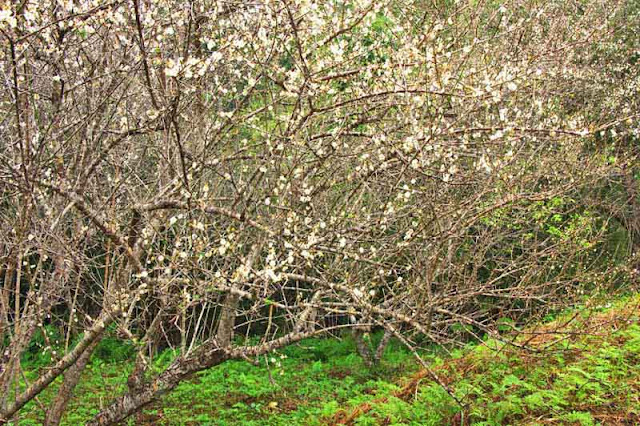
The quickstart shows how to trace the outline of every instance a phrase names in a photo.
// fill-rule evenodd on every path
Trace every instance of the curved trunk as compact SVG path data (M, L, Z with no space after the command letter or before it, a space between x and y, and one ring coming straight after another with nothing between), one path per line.
M88 425L111 425L122 421L162 395L172 390L184 379L192 373L220 364L230 358L229 352L217 346L210 350L199 351L187 358L178 358L162 373L155 379L142 389L133 390L118 398L89 422Z

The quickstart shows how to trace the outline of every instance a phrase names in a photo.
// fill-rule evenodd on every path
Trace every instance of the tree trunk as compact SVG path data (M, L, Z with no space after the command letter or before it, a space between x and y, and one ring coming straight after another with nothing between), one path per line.
M79 381L86 366L95 348L99 342L99 339L95 339L80 356L76 362L64 374L64 380L58 391L57 395L52 404L46 412L44 426L56 426L58 425L70 399L73 395L74 390Z
M87 425L111 425L122 421L142 408L160 396L172 390L184 379L192 373L220 364L230 358L229 352L219 347L214 343L210 349L203 347L191 356L178 358L161 374L144 388L136 391L130 391L126 394L118 398L110 405L93 418Z
M227 348L231 346L231 342L233 338L237 309L240 301L240 294L229 292L225 298L218 323L218 327L216 335L216 339L221 348ZM261 243L254 243L248 256L245 261L245 267L247 271L250 271L253 266L256 257L261 247Z
M230 347L233 336L237 308L240 300L240 296L234 293L228 293L224 302L218 323L218 327L216 337L221 347Z
M4 340L4 333L9 334L9 306L10 300L9 295L13 284L14 270L14 263L9 260L9 256L7 256L7 261L8 265L5 270L2 290L0 294L0 323L1 328L0 335ZM2 353L0 353L0 410L4 410L7 406L9 393L9 387L11 382L8 378L12 375L13 365L11 351L2 346Z
M364 362L367 367L372 367L374 364L374 357L368 342L363 337L364 333L362 329L356 327L353 330L353 335L357 351L358 351Z
M383 335L376 349L374 356L374 362L376 365L380 363L384 354L384 350L385 350L393 334L390 330L385 330Z
M171 365L144 388L140 388L134 391L131 390L126 394L118 398L110 405L94 417L87 425L93 426L115 424L122 421L159 397L175 388L180 382L192 374L220 364L231 359L246 358L250 356L257 356L294 343L303 339L317 335L317 331L291 333L261 345L238 348L232 351L226 348L221 347L215 339L211 339L198 348L189 356L182 356L173 361Z
M386 329L374 352L372 349L372 345L364 339L364 330L357 328L353 328L353 335L357 351L362 358L366 366L370 368L379 364L384 354L384 351L393 335L394 334Z
M14 414L41 392L59 376L75 363L78 359L93 342L100 337L106 328L113 320L111 316L105 314L96 321L92 328L86 331L83 338L76 346L45 373L41 375L39 379L34 382L26 390L16 397L15 401L7 407L0 410L0 425L7 423Z

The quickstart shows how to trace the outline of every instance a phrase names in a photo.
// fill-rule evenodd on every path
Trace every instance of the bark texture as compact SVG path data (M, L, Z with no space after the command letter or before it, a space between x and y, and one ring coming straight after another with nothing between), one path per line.
M90 330L86 331L82 340L68 353L50 369L45 373L41 375L39 379L34 382L26 390L16 397L15 401L0 412L0 425L5 424L10 420L13 415L36 396L76 362L93 342L100 338L105 329L114 320L110 317L105 315L104 317L98 320Z
M86 366L89 361L92 353L100 340L96 339L91 343L78 359L64 374L64 380L52 404L47 411L44 424L46 426L58 426L69 402Z
M231 355L226 349L220 348L216 342L211 342L189 356L176 359L167 369L144 387L137 390L132 390L117 399L90 421L87 425L111 425L122 421L142 408L160 396L172 390L185 378L194 373L219 364L229 359Z

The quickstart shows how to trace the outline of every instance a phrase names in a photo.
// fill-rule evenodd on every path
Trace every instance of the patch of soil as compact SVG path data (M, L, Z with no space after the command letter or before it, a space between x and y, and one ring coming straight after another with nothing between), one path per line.
M229 406L233 405L237 403L242 403L248 405L249 405L258 401L258 398L244 394L240 393L235 393L233 394L229 394L226 399L227 403Z
M278 405L279 411L289 413L287 412L292 412L297 410L299 405L300 405L298 401L291 399L287 399L282 401L281 402L280 400Z
M156 425L160 422L163 417L162 411L158 410L158 412L154 414L154 413L142 412L135 414L135 425Z
M337 369L333 369L328 372L328 376L335 379L343 379L351 375L351 371L349 370Z

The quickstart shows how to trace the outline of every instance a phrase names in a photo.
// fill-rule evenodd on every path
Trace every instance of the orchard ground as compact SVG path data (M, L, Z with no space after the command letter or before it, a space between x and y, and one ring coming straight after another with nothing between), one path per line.
M232 361L195 375L161 400L128 420L128 424L199 425L285 425L340 424L374 425L393 424L419 425L464 424L492 425L511 424L591 424L620 425L640 423L640 295L622 297L613 303L595 299L536 326L513 334L513 327L505 327L504 342L489 338L457 349L436 347L420 354L462 405L458 403L420 367L411 353L395 340L389 345L381 365L372 369L366 368L349 337L310 339L251 362ZM115 339L106 339L96 351L62 422L67 425L81 424L90 419L116 395L125 391L127 376L133 367L130 357L132 349L124 346ZM20 425L42 424L42 411L56 391L51 387L27 408L19 420ZM23 361L30 367L26 380L37 377L38 366L47 363L49 355L33 354ZM176 354L168 349L157 359L154 369L161 370ZM528 350L517 348L526 342Z

